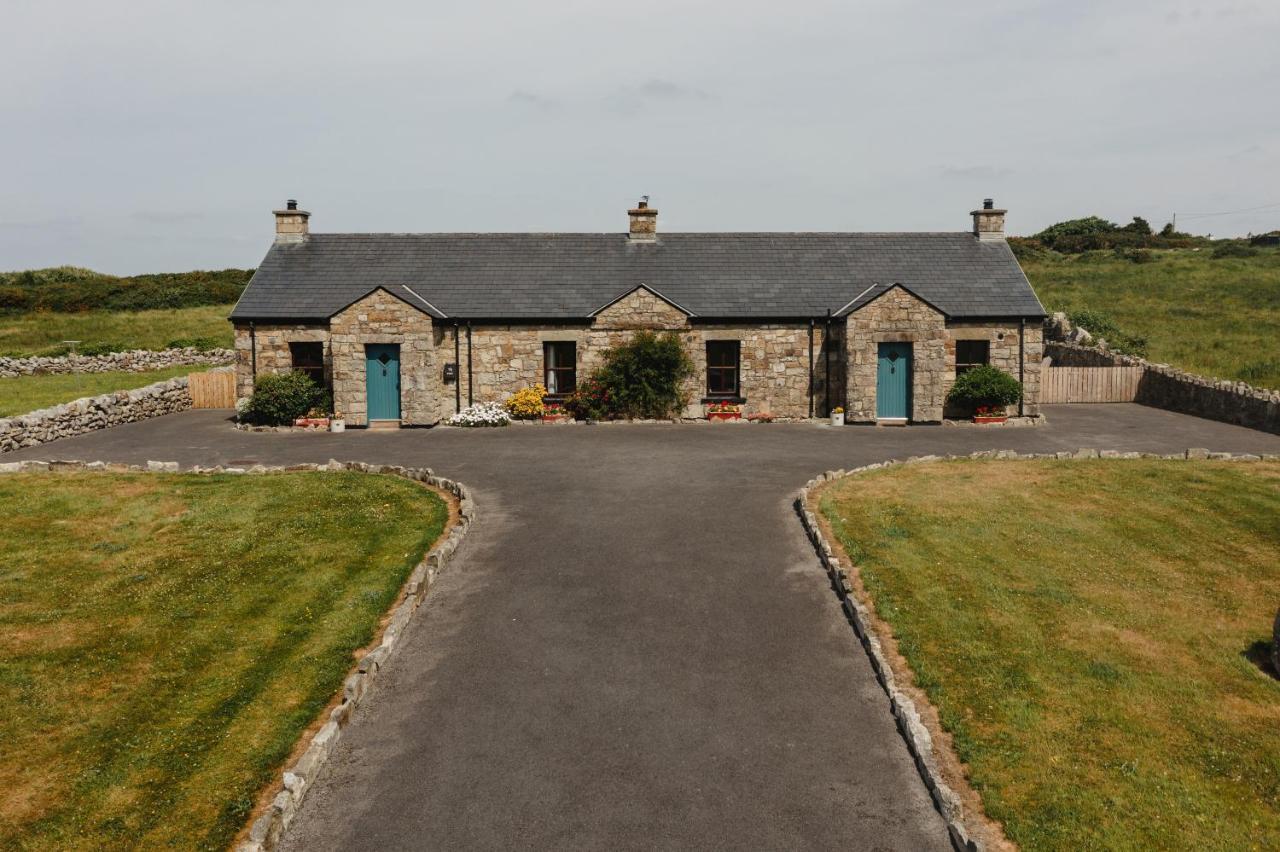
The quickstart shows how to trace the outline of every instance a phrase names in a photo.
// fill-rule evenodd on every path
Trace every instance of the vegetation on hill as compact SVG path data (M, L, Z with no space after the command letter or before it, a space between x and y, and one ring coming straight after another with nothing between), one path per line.
M233 269L154 274L119 277L75 267L56 268L0 273L0 312L13 313L34 311L79 312L93 310L135 311L165 308L175 308L234 303L253 274L253 270Z
M233 330L227 319L231 309L229 303L198 307L141 311L88 311L83 313L27 312L19 314L0 313L0 356L21 357L36 355L56 356L66 353L70 347L64 341L75 340L77 352L104 348L119 351L135 349L161 350L173 345L193 345L199 348L232 347Z
M142 387L157 382L202 371L208 368L187 365L142 372L114 371L94 373L60 374L39 374L0 379L0 417L10 417L72 401L76 399Z
M18 849L226 849L250 813L259 790L278 773L298 739L338 691L359 650L369 644L412 568L443 530L449 512L442 498L413 482L357 473L295 473L261 477L79 473L0 476L0 598L6 603L0 621L0 778L0 847Z
M987 811L1022 849L1280 849L1280 681L1268 670L1266 655L1280 580L1280 464L1135 460L1086 462L957 462L897 468L844 480L824 491L819 503L899 649L934 707Z
M1124 228L1095 216L1056 224L1029 238L1010 238L1010 243L1047 311L1066 311L1075 323L1106 339L1114 349L1211 377L1244 381L1259 387L1280 388L1280 251L1269 233L1246 239L1217 240L1173 232L1171 225L1155 234L1141 217Z

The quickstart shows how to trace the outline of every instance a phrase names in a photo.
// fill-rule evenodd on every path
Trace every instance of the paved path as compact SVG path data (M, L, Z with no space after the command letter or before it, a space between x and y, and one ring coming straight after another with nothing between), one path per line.
M949 846L874 678L789 505L798 486L816 472L889 458L993 448L1043 451L1091 447L1164 452L1195 446L1240 452L1280 452L1280 437L1133 405L1050 407L1050 426L1026 429L909 428L888 429L779 425L541 427L498 430L414 430L336 435L243 433L230 429L218 412L187 412L3 456L239 464L347 459L427 465L474 488L480 520L346 734L330 768L310 794L286 844L289 849L528 848L770 848L945 849Z

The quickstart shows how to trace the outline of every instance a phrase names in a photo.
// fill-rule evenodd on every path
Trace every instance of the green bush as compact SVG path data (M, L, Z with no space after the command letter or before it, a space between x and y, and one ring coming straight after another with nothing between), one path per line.
M47 269L0 273L0 311L13 313L42 310L57 312L81 312L95 309L129 311L165 308L179 308L236 302L254 270L229 269L217 271L199 271L118 277L74 267L58 267Z
M126 344L110 341L96 341L77 345L76 352L81 355L88 356L95 356L104 355L116 352L128 351L130 348Z
M611 419L630 418L661 419L676 416L688 401L681 384L694 373L693 363L685 351L678 336L673 333L656 334L641 330L630 342L612 348L605 353L604 364L589 377L566 403L566 407L577 417L585 419Z
M213 337L184 337L170 340L166 345L166 349L194 348L200 351L206 351L224 347L224 341Z
M974 407L983 406L1007 406L1018 402L1022 397L1022 385L1014 378L998 368L988 365L983 365L968 370L957 377L946 398L951 402Z
M1258 255L1258 249L1244 243L1236 241L1223 241L1216 244L1210 256L1214 259L1254 257Z
M240 415L241 421L253 424L271 426L291 425L295 419L305 416L315 408L326 412L331 407L328 392L314 383L306 374L297 371L289 373L260 375L255 382L254 391Z
M1156 262L1156 257L1150 250L1141 248L1118 248L1113 251L1116 258L1140 264Z

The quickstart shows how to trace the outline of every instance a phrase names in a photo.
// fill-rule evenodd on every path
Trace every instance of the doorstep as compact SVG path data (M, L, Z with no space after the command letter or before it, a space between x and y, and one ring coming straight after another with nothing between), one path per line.
M367 427L368 430L398 430L401 425L401 420L369 420Z
M877 426L900 426L904 427L908 425L908 418L879 418L875 421Z

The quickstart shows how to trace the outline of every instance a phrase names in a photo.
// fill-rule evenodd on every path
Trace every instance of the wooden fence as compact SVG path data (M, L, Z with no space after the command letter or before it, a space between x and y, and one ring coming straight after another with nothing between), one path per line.
M193 401L193 409L229 409L235 407L235 374L229 371L224 372L209 372L193 373L189 375L189 391Z
M1041 403L1088 403L1133 402L1137 394L1139 382L1144 371L1142 366L1122 367L1060 367L1053 366L1043 369L1041 375Z

